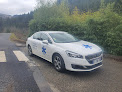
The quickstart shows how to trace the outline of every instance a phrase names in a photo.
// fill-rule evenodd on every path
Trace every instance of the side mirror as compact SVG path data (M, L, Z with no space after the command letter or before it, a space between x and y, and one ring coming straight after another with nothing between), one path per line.
M48 41L47 40L43 40L42 43L47 44L48 44Z

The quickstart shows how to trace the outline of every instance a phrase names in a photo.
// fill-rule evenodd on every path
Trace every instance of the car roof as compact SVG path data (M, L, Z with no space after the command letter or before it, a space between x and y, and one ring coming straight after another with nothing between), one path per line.
M40 31L38 32L45 33L67 33L64 31Z

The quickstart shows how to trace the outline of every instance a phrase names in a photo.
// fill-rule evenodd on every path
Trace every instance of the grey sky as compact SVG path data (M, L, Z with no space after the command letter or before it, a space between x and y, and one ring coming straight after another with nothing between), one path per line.
M4 14L13 15L18 14L16 15L20 14L27 13L33 10L34 10L34 7L35 9L37 2L36 4L36 0L0 0L0 13ZM48 0L43 0L46 1Z

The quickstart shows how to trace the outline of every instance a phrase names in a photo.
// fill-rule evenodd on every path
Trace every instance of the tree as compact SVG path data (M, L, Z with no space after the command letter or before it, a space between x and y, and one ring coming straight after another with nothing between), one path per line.
M0 16L0 32L4 31L3 30L3 20Z

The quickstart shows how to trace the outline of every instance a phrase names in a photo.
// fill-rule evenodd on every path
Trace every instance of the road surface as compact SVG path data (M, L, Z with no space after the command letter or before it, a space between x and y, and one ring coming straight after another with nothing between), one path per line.
M47 85L44 79L41 74L36 68L33 68L37 70L36 72L32 71L29 66L27 62L28 61L30 60L20 51L20 50L14 43L9 40L10 34L4 33L0 33L0 92L51 92L49 88L48 87L45 91L45 84L47 87ZM41 85L37 85L37 80L38 81L43 83L44 84L38 83L39 84ZM38 76L38 75L39 73L41 76ZM39 78L37 79L35 81L35 78ZM36 75L37 76L33 75L35 74L37 74ZM36 73L38 73L38 74L35 73L38 72ZM41 86L41 90L40 88Z

